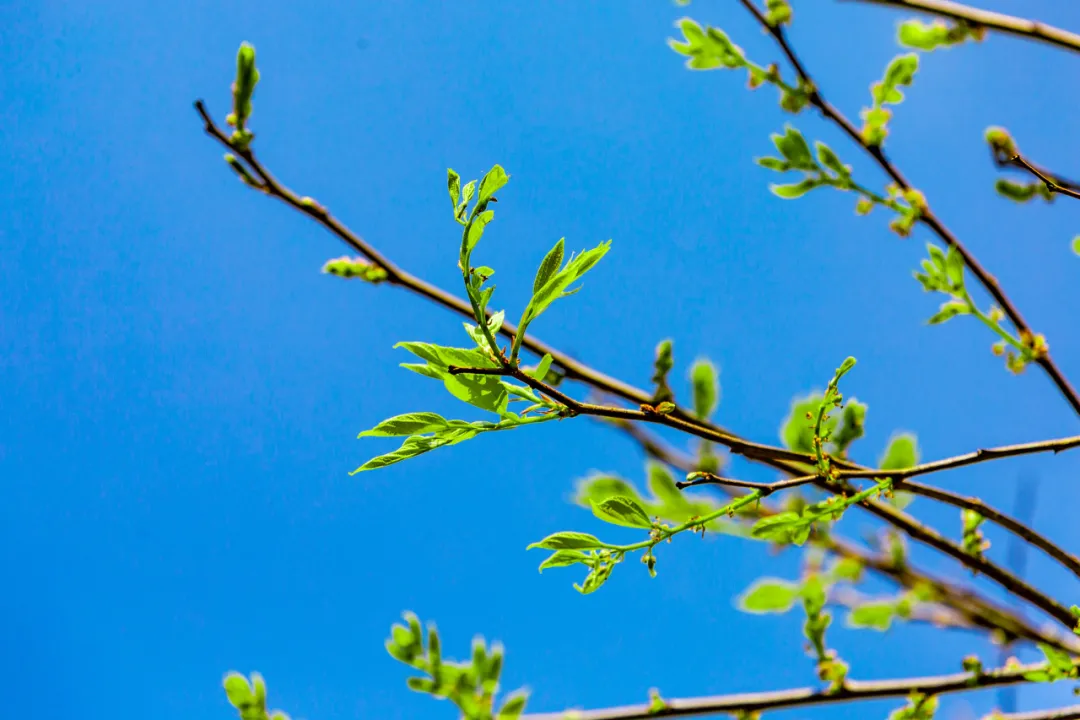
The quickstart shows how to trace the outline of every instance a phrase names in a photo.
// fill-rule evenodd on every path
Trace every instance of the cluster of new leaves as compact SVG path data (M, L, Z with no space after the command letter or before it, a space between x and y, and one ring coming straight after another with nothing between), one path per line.
M939 292L950 297L928 321L929 324L941 324L959 315L972 315L989 328L1000 338L992 347L993 353L998 356L1005 355L1007 368L1017 374L1023 371L1028 364L1045 356L1048 351L1048 346L1043 335L1024 330L1016 336L1003 325L1004 313L995 306L985 313L976 305L965 285L964 261L957 248L951 245L947 252L928 242L929 259L922 260L923 273L915 272L914 276L926 292Z
M746 69L748 76L748 85L752 90L766 83L775 86L780 92L780 106L788 112L798 113L810 103L811 89L800 80L793 86L782 79L776 64L764 67L748 59L742 48L734 44L723 30L711 26L704 28L691 18L682 18L675 24L683 33L683 40L668 39L669 46L678 53L687 57L686 67L695 70L730 69ZM775 25L790 21L791 11L786 2L774 2L769 9L769 16Z
M474 639L471 660L459 662L443 659L441 652L441 642L434 623L428 623L426 636L416 615L407 611L404 615L406 625L395 624L386 643L387 650L392 657L424 674L407 679L409 689L443 699L447 699L457 706L465 720L516 720L525 708L527 693L520 690L507 696L496 711L495 704L504 657L502 645L496 643L488 647L481 636Z
M856 214L867 215L877 204L895 212L897 216L890 224L890 228L902 237L908 236L925 208L925 199L919 191L913 189L903 190L894 184L887 186L885 195L875 192L856 181L852 175L852 168L841 161L835 151L821 141L815 141L814 153L799 130L787 125L784 134L774 134L770 137L782 157L761 157L754 160L763 167L779 172L801 172L804 178L797 183L781 185L771 183L770 191L783 199L796 199L819 187L830 187L857 195Z
M268 711L266 702L267 696L267 688L264 680L259 673L252 673L250 681L241 674L236 672L230 672L224 677L223 686L230 704L239 712L240 720L289 720L289 716L281 710Z
M610 245L610 240L563 262L563 242L561 238L543 260L534 281L533 294L523 314L509 359L494 339L503 324L505 312L488 313L488 306L495 287L486 284L495 271L487 266L474 267L471 262L474 251L495 213L488 206L497 201L495 195L510 179L501 166L495 165L482 179L461 185L459 174L448 170L448 188L455 219L463 228L458 261L477 325L465 323L465 331L477 346L473 348L448 347L422 342L400 342L394 347L406 349L425 362L401 365L425 377L441 381L451 395L477 408L496 414L498 421L448 420L432 412L416 412L389 418L359 437L405 437L400 449L371 459L354 472L381 468L439 448L469 440L482 433L509 429L562 417L566 409L524 384L514 382L498 370L517 367L520 343L529 325L557 299L574 293L569 288L603 257ZM551 375L552 356L546 354L535 368L522 371L541 383ZM351 270L347 260L329 262L326 271L341 275ZM511 402L526 406L517 411L511 409Z
M900 88L911 85L918 67L918 54L906 54L894 58L887 67L882 80L871 85L872 106L860 112L864 123L861 131L864 141L871 147L880 147L888 134L887 124L893 113L884 106L899 104L905 98Z
M986 34L985 28L963 21L949 23L939 20L928 23L918 20L909 20L900 24L898 31L898 41L901 45L922 51L929 52L941 48L947 48L969 41L982 41Z

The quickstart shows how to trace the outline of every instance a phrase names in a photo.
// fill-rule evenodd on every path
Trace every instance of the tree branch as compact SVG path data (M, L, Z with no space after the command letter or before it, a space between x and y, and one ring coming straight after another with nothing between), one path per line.
M860 133L844 115L824 99L815 83L795 53L787 38L782 26L771 26L752 0L740 0L741 3L776 41L801 81L809 88L809 102L827 119L833 122L856 144L872 157L886 174L903 190L913 189L907 179L887 157L880 146L868 144ZM960 241L936 216L928 206L922 210L919 220L949 246L955 247L967 267L989 293L1021 334L1034 334L1024 318L1006 295L995 278L986 271L974 256ZM1046 372L1075 412L1080 416L1080 397L1047 353L1034 360Z
M945 0L856 0L858 1L927 13L965 22L978 27L1031 40L1045 43L1076 52L1080 52L1080 35L1050 26L1037 21L984 10Z
M663 709L655 709L646 704L587 711L568 711L546 714L529 714L522 717L531 720L646 720L659 717L684 717L723 713L758 712L796 707L805 707L873 699L908 696L912 693L939 695L1024 682L1024 673L1046 667L1045 663L993 670L977 675L966 673L934 677L898 679L872 682L848 681L838 690L832 691L803 688L770 692L665 700Z
M1023 156L1017 154L1011 160L1011 162L1021 167L1043 182L1049 192L1064 195L1076 199L1080 199L1080 192L1073 183L1065 181L1050 174L1026 160Z

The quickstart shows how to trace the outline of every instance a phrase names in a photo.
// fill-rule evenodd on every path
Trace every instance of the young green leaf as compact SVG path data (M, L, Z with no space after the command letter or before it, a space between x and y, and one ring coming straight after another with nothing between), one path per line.
M416 412L396 416L381 422L372 429L360 433L357 437L381 437L404 436L437 432L448 429L449 425L446 419L435 413L427 412Z
M416 435L406 438L401 447L392 452L381 455L371 459L349 474L353 475L362 472L386 467L431 451L440 447L452 445L471 439L477 435L482 430L470 428L450 428L439 432L434 435Z
M695 362L690 371L693 393L694 412L699 419L706 420L712 415L718 404L720 389L715 366L706 359L700 359Z
M496 164L481 180L479 194L477 200L478 206L483 206L487 204L495 194L499 190L507 184L509 180L509 176L500 165Z
M882 631L886 630L890 627L892 620L896 613L896 603L887 601L864 603L856 607L848 614L847 625L854 628L870 628Z
M461 193L460 176L453 170L448 168L447 172L448 178L448 189L450 197L452 201L452 207L456 210L461 198Z
M634 498L623 496L616 496L607 498L600 502L591 504L594 515L606 522L629 527L646 528L652 527L652 522L644 510Z
M908 432L891 437L885 451L879 460L879 467L884 470L903 470L917 465L919 461L919 455L916 436Z
M600 549L606 547L604 543L597 538L589 534L569 531L565 531L550 535L542 540L527 546L526 550L536 549L534 548L557 550L571 550Z
M522 319L520 332L524 332L524 328L538 317L557 299L573 293L567 291L570 286L579 279L601 259L610 249L610 240L599 245L594 249L585 251L576 257L572 257L563 268L547 280L539 290L535 291L527 306Z
M533 378L542 382L544 381L552 364L553 360L552 354L548 353L541 360L535 369L534 369L529 373Z
M776 133L770 135L777 149L788 162L792 168L804 170L817 170L817 165L812 157L809 145L799 130L787 124L784 135Z
M783 613L791 609L800 593L800 587L792 583L774 578L762 578L755 582L738 600L738 609L752 613Z
M543 260L534 279L533 292L535 294L551 279L558 270L562 264L564 253L564 238L561 238L548 253Z
M783 199L795 199L801 197L811 190L821 185L821 182L815 178L808 178L795 184L780 185L778 184L770 184L769 188L772 193Z
M579 550L558 550L541 563L539 567L540 572L548 568L569 566L574 564L585 563L591 556Z

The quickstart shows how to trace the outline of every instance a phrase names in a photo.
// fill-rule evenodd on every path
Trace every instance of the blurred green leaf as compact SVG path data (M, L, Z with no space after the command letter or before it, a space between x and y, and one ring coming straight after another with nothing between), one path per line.
M786 581L774 578L762 578L755 582L738 600L738 606L740 610L753 613L781 613L789 611L799 596L800 590L799 586Z

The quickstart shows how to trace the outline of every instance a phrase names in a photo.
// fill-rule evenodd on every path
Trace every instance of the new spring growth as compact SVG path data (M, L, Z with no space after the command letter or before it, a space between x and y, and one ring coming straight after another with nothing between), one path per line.
M255 50L253 46L244 41L237 52L237 68L236 79L232 85L233 103L233 110L226 119L227 123L236 129L232 137L232 142L242 149L246 149L254 136L246 127L246 123L252 112L252 96L259 79L259 72L255 66Z

